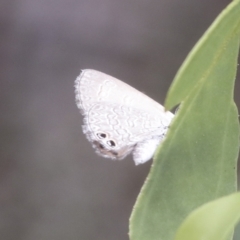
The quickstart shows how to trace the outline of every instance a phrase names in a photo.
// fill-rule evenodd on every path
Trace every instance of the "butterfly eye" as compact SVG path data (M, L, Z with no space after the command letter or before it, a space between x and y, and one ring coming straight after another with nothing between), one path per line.
M114 141L113 140L109 140L108 142L107 140L107 144L112 147L115 147L116 145Z
M97 133L97 137L98 135L99 139L103 139L107 137L108 136L104 133Z

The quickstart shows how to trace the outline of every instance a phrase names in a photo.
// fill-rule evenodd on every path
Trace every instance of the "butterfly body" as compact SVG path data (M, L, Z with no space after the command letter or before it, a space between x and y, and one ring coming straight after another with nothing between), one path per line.
M162 106L147 96L121 81L108 75L95 70L86 69L82 71L80 75L75 82L75 86L76 102L84 118L83 131L87 138L92 144L98 154L104 157L115 159L122 159L132 152L134 161L136 165L148 161L153 155L158 145L164 138L170 123L174 115L170 112L165 112Z

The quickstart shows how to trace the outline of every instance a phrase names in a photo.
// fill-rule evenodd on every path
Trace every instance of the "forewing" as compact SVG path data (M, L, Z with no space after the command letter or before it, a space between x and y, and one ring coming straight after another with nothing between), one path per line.
M139 91L125 83L111 76L95 70L85 69L87 70L82 70L81 74L78 77L75 82L75 89L77 105L82 111L86 111L91 108L93 104L102 102L113 103L130 107L134 107L136 109L141 109L141 112L145 110L149 112L164 111L163 106L158 103Z

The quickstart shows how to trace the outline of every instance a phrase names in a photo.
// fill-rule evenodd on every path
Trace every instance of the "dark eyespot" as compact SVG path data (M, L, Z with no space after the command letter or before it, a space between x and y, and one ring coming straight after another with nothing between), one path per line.
M108 136L104 133L97 133L97 136L101 139L106 138Z
M99 146L101 149L105 149L105 147L101 144L99 144Z
M113 140L109 140L108 142L107 140L107 144L112 147L115 147L116 145L114 141Z

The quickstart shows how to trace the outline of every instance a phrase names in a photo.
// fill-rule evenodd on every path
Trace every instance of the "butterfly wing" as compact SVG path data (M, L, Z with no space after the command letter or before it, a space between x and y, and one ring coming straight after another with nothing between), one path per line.
M83 70L75 82L75 87L76 99L78 107L84 111L88 109L95 103L105 102L128 106L155 113L157 111L164 111L163 106L139 91L125 83L111 76L95 70L85 69L87 70ZM167 112L171 115L173 114Z
M157 146L164 136L171 121L174 115L169 112L164 112L164 108L156 102L142 93L117 79L103 73L93 70L83 70L79 77L76 79L75 86L76 98L77 104L81 111L84 117L84 121L83 130L89 140L95 148L97 153L105 157L116 159L121 159L133 151L134 159L136 164L144 162L151 158Z
M90 108L90 109L84 117L84 123L83 128L88 140L92 143L100 155L114 159L121 159L134 150L134 158L139 159L141 154L143 157L144 146L146 146L150 139L151 146L156 146L156 140L159 144L160 139L165 135L170 121L166 126L166 120L162 121L163 118L144 111L126 106L121 106L117 104L109 103L97 103ZM139 143L145 143L142 145Z

